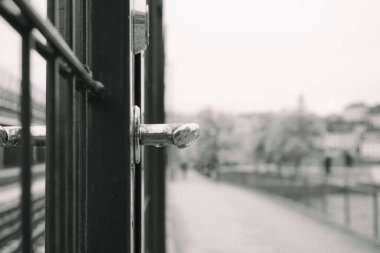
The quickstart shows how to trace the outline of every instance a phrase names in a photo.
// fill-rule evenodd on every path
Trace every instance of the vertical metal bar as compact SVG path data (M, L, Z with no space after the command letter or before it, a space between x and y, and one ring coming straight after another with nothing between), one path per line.
M328 179L326 176L323 183L323 196L322 211L325 216L328 217L328 207L329 207L328 203L329 189Z
M53 253L58 253L61 249L61 232L60 219L61 207L59 183L60 173L58 166L57 154L60 150L57 150L57 128L58 124L57 119L57 87L59 84L59 64L57 59L54 56L47 61L47 74L46 97L46 133L47 137L46 144L46 203L45 248L46 252ZM57 0L51 0L47 2L47 15L53 25L57 25Z
M73 195L74 211L73 222L74 226L73 237L73 252L86 252L86 213L87 201L86 197L87 189L86 181L87 171L87 128L87 92L84 90L77 90L76 88L80 86L80 80L75 80L75 87L73 95L73 158L74 163L73 166L74 172L73 177L74 183ZM87 44L88 40L87 13L87 0L73 0L72 7L73 5L73 34L72 41L73 51L81 62L88 63Z
M66 252L72 252L73 246L73 233L74 227L73 218L74 214L73 191L74 190L73 173L74 169L73 164L73 123L73 107L72 109L73 101L73 78L68 78L65 83L65 91L64 96L62 100L64 100L65 114L61 115L65 118L65 123L64 138L65 136L64 147L65 166L64 171L65 171L64 180L65 178L64 187L65 209L64 214L63 221L65 225L65 244Z
M80 169L79 157L78 157L80 150L79 151L78 138L84 138L77 134L80 130L80 124L81 118L78 117L80 111L78 111L78 99L80 99L80 95L78 98L78 93L76 88L78 84L79 79L74 79L72 85L73 85L72 94L72 157L73 183L72 210L73 214L72 221L73 226L72 235L72 252L79 252L79 241L78 239L80 231L79 214L80 214L79 203L80 199L79 190L81 186L79 183ZM72 6L71 10L72 14L72 48L75 54L78 56L78 44L81 45L81 41L83 37L83 31L81 26L82 16L83 7L77 3L82 1L72 0ZM82 52L79 50L79 58L82 63L83 61ZM82 36L78 36L78 29L79 31Z
M54 253L59 252L61 247L60 236L61 232L59 228L59 218L61 210L60 209L61 203L59 198L60 192L59 187L59 170L57 167L57 161L56 156L57 152L56 147L57 138L56 129L56 90L59 80L58 74L59 70L58 61L55 59L49 59L47 67L47 84L46 108L47 118L46 123L47 127L46 132L47 137L46 140L46 229L45 244L46 252Z
M102 81L107 84L107 89L101 101L93 101L89 104L88 127L88 178L87 186L88 194L86 247L88 252L110 252L117 253L132 252L134 242L132 238L135 224L133 222L133 207L132 203L135 177L134 173L135 169L133 161L133 111L133 94L129 71L130 64L133 60L130 56L130 47L129 6L130 2L126 0L116 0L111 3L107 0L98 0L96 1L89 1L91 10L89 24L91 25L90 30L89 44L91 58L90 63L95 78L101 76Z
M141 168L140 172L141 182L140 188L141 202L140 204L141 234L140 242L141 246L141 253L145 253L146 252L145 243L145 236L146 232L145 227L145 177L145 171L144 152L142 152L141 156L141 160L140 164ZM139 82L140 90L140 101L141 115L142 115L141 119L141 123L144 123L145 107L145 55L143 51L140 55L140 84Z
M81 168L80 170L81 174L80 177L81 181L80 190L80 201L82 204L79 217L81 221L80 226L81 230L80 237L78 237L79 245L80 243L78 252L83 253L87 253L88 251L87 243L88 239L87 225L88 223L88 195L89 183L88 156L89 150L88 146L89 140L89 94L86 90L81 93L81 113L79 114L81 118L81 127L80 125L82 135L81 136L80 149L82 153L80 163ZM90 23L90 7L89 0L82 0L83 16L82 23L82 32L80 31L77 33L83 35L82 42L82 47L83 47L81 51L84 62L89 66L90 58Z
M350 216L350 203L349 188L347 184L344 188L344 225L349 228L350 226L351 221Z
M60 183L62 188L62 192L64 201L64 214L62 217L62 223L64 230L64 252L73 252L74 243L73 243L75 234L74 231L75 224L74 223L75 203L73 202L74 198L74 172L75 168L74 157L74 127L73 123L74 117L73 101L74 93L74 78L70 76L64 79L60 79L62 84L59 88L60 92L60 125L63 126L60 137L61 148L62 158L62 168L64 171L63 177ZM73 0L59 0L60 5L59 12L59 17L60 21L58 27L67 44L71 47L73 46L74 35L73 16Z
M89 93L86 91L84 91L82 101L82 115L83 119L82 124L82 133L83 135L81 139L81 148L83 156L81 160L82 184L80 188L81 190L81 197L83 200L83 208L81 211L82 225L81 227L83 231L81 235L80 241L80 247L82 251L78 251L84 253L88 252L88 233L87 229L88 225L88 202L89 196L88 198L89 190L89 170L88 166L89 162L88 156L89 152L88 142L89 144L89 105L88 107L89 101Z
M135 224L136 222L135 231L135 247L136 252L145 253L144 246L144 168L143 155L140 163L136 165L135 182ZM141 53L135 56L135 73L134 77L135 91L135 104L141 108L141 115L144 115L144 102L143 95L144 87L143 83L144 81L143 54Z
M32 160L31 137L30 129L31 121L31 105L30 82L30 59L31 37L31 31L29 30L22 34L22 70L21 93L21 115L22 137L22 153L21 176L21 184L22 188L21 201L21 210L22 218L21 222L22 234L22 249L23 253L32 253L32 242L31 238L32 234L31 221L31 166Z
M87 117L87 100L86 91L82 91L77 93L77 97L76 116L77 120L76 125L76 157L77 169L76 174L77 180L76 185L77 183L77 197L76 201L77 205L76 232L76 252L86 252L86 214L87 204L86 191L87 187L86 183L87 167L86 151L87 133L86 127Z
M378 207L379 209L378 202L378 196L377 191L379 191L375 188L373 188L373 234L375 239L378 239L379 233L379 214Z
M162 253L166 252L165 237L165 209L166 153L165 149L159 149L151 147L146 147L144 152L145 184L145 197L148 202L145 205L145 234L146 252ZM148 48L146 54L146 70L145 92L146 96L145 103L145 119L146 123L161 123L165 122L165 114L164 95L165 91L164 74L165 57L164 46L163 21L163 0L149 0L150 10L149 22L150 24L150 39Z

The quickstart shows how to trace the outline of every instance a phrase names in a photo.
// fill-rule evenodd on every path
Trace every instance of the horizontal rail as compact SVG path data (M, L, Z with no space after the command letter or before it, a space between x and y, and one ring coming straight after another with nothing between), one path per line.
M73 71L83 82L85 87L96 93L98 93L104 90L104 85L100 82L93 79L91 75L75 55L68 45L49 20L43 20L27 1L19 0L0 0L0 14L5 17L8 22L20 32L20 26L24 29L30 29L35 28L43 35L59 56L61 56L63 59ZM45 45L34 36L32 37L37 50L43 56L53 53L52 52L49 47ZM17 13L17 10L12 9L12 2L16 4L21 11L21 15ZM22 16L26 18L28 22L26 22Z
M226 171L217 173L217 179L229 183L243 185L250 188L253 188L280 195L301 203L313 210L320 212L322 218L332 222L333 224L337 224L348 231L358 236L369 240L377 244L380 242L379 233L379 200L380 188L378 184L372 182L364 183L359 183L350 185L346 182L342 184L338 181L331 181L326 178L301 176L297 177L288 177L273 173L264 173L257 171ZM369 227L365 227L366 231L352 223L354 208L361 208L370 214L362 219L367 219L372 223ZM330 208L329 202L333 201L338 195L344 203L338 208ZM352 196L369 199L368 206L357 205L358 202L352 202L356 199L351 200ZM342 214L343 221L334 219L329 213L331 212ZM316 178L321 180L313 180Z

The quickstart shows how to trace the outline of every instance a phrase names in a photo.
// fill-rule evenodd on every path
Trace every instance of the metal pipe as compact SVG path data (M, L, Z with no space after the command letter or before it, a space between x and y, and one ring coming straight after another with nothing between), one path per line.
M350 228L351 224L351 220L350 203L350 190L348 185L346 184L344 188L344 225L349 228Z
M27 28L28 24L27 20L24 16L20 15L16 15L10 8L10 7L3 3L13 3L9 0L0 0L0 14L17 32L21 33ZM51 46L47 44L42 42L39 38L32 33L31 36L32 41L32 45L37 52L46 60L57 56L55 50ZM60 65L60 72L64 77L68 75L72 75L73 72L63 61Z
M377 189L375 187L373 190L373 234L375 239L378 239L379 235L379 220L378 216L379 214L378 197Z
M47 40L58 53L68 64L72 68L74 73L84 82L89 89L97 93L104 89L104 85L100 82L93 79L90 74L75 55L65 41L50 22L50 21L42 19L27 1L19 0L13 0L15 4L19 7L23 15L32 23L32 27L37 29ZM4 0L0 1L3 2Z
M24 16L19 15L17 11L18 11L16 6L10 1L0 0L0 14L17 32L21 33L26 29L27 25L27 21Z
M21 145L22 139L22 128L19 126L10 126L6 127L0 126L0 146L6 147L19 146ZM32 145L35 146L45 146L46 138L46 127L44 126L31 126L30 128L32 139Z
M31 84L30 82L31 44L31 29L22 34L22 68L21 91L21 127L18 132L19 132L18 136L22 135L23 139L21 150L22 157L20 178L21 180L21 247L23 253L32 253L32 225L31 202L31 186L32 182L31 169L32 160L31 137L30 127L31 123L31 92L30 88Z

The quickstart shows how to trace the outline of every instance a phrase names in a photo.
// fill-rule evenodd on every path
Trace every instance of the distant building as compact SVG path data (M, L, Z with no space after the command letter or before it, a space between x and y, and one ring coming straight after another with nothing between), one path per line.
M368 112L368 120L371 127L374 128L380 129L380 105L376 105L376 106L371 107Z
M362 103L357 103L347 106L344 110L342 116L330 116L325 119L326 125L326 133L323 139L323 147L326 154L335 157L341 156L344 152L348 152L353 156L360 157L361 161L374 162L380 162L380 104L370 107Z
M373 130L371 131L365 132L363 135L363 139L360 146L360 154L363 159L373 161L380 161L380 131L378 130Z
M329 116L329 117L325 119L326 127L327 132L350 132L354 130L354 123L350 122L348 122L341 117L339 116L333 115L335 116Z
M323 145L325 152L331 156L336 157L340 156L344 151L346 151L355 156L358 155L358 152L360 149L361 140L362 136L360 132L358 131L351 131L349 132L327 132L325 136L324 135Z
M349 122L363 122L367 120L368 106L363 103L353 103L355 104L351 104L346 107L343 112L343 119Z

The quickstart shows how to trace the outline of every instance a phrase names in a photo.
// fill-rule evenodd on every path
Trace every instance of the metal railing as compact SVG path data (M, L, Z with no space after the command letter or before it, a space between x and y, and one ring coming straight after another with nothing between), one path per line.
M17 119L20 113L20 87L21 80L17 77L4 70L0 69L0 111L3 115L6 111L9 117ZM45 109L46 92L40 88L33 85L33 89L31 90L32 100L32 115L33 119L41 123L45 121L46 107ZM13 124L16 120L9 121L5 120L1 120L0 124L6 125Z
M0 171L0 193L3 195L7 195L9 199L5 200L3 198L0 204L0 252L20 252L20 216L20 201L18 196L19 186L19 180L20 168L16 167ZM45 195L43 191L38 191L33 193L32 204L32 224L33 230L32 241L36 242L43 238L44 233L45 205ZM34 182L44 180L45 176L45 167L42 163L33 167L32 177ZM13 195L15 196L8 196Z
M74 76L80 81L76 83L83 89L87 89L93 94L98 95L104 88L103 84L93 79L90 72L79 60L53 25L48 21L42 19L27 1L19 0L0 0L0 15L21 35L22 41L22 47L21 51L22 59L20 111L21 109L21 129L20 133L22 137L21 189L21 249L23 253L32 253L32 245L35 235L32 231L32 226L35 222L35 218L33 218L32 211L35 205L32 197L31 190L32 174L31 170L32 160L32 138L30 129L31 125L31 110L32 106L31 99L30 68L30 53L31 49L35 49L47 62L49 71L48 86L55 86L57 81L56 76L60 75L64 77L72 78ZM45 43L38 37L34 35L33 30L37 30L43 36L47 43ZM11 213L13 209L11 207L9 212ZM72 81L67 83L73 84Z
M380 185L372 183L346 183L343 181L337 181L332 178L321 176L300 175L296 176L279 174L278 171L264 170L239 170L235 167L234 170L228 171L226 170L218 173L217 178L222 181L264 191L273 194L282 196L290 199L303 205L313 212L327 221L337 225L358 236L372 241L377 244L380 244L379 229L379 209Z

